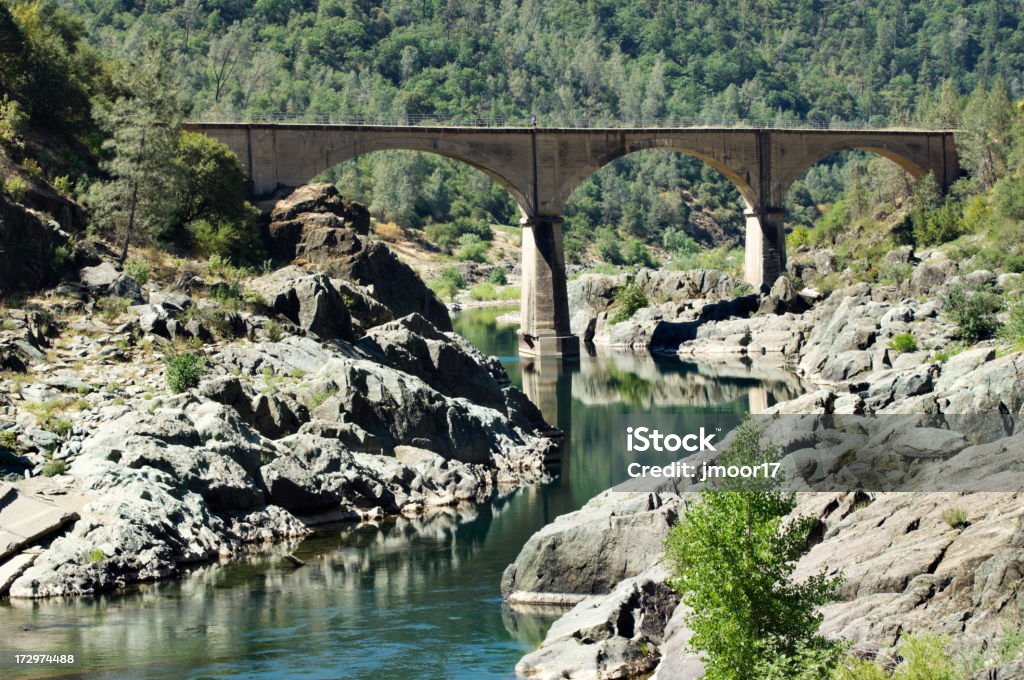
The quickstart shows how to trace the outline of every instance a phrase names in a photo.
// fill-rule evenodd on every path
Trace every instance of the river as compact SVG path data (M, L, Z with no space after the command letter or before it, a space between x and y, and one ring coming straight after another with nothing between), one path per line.
M708 366L636 354L585 356L570 365L521 363L516 355L515 327L494 322L501 310L480 309L455 316L455 328L487 353L500 356L511 377L566 434L559 476L553 483L504 495L485 505L420 519L401 518L378 526L338 527L294 544L254 549L244 559L201 567L181 581L135 587L123 594L64 601L0 602L0 648L76 655L78 663L65 670L19 667L19 677L168 678L508 678L519 657L539 644L556 614L515 614L502 604L499 589L501 574L531 534L561 514L577 509L596 493L622 480L627 463L616 425L620 414L662 415L698 424L708 417L739 420L745 412L800 394L801 384L787 372L739 363ZM290 551L308 564L296 570L281 559Z

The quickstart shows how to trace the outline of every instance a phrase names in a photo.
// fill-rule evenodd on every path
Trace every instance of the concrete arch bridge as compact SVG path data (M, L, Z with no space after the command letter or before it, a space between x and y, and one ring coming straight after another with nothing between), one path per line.
M633 127L557 128L438 125L399 125L191 122L183 127L212 136L230 146L247 171L255 196L268 195L280 186L299 186L333 166L369 152L385 150L411 150L438 154L467 163L490 176L509 191L521 208L523 233L520 349L525 354L543 356L570 356L579 353L579 341L570 331L560 216L572 191L602 166L638 150L662 149L694 156L718 170L736 186L746 205L745 279L756 287L770 285L785 268L784 197L789 186L816 162L842 150L863 150L891 159L917 180L931 171L944 191L961 174L951 130L885 129L777 129L769 127Z

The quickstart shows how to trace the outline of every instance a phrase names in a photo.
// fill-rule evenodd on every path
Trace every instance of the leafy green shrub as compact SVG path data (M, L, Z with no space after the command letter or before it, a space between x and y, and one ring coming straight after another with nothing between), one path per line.
M1016 346L1024 345L1024 300L1018 297L1009 304L1008 309L1007 321L999 330L999 336Z
M0 448L12 451L16 450L17 444L17 436L13 430L4 430L0 432Z
M56 192L62 196L67 198L72 196L73 190L70 179L66 174L52 178L51 184Z
M498 267L491 271L488 277L488 282L497 285L507 285L507 275L505 269Z
M1009 220L1018 221L1024 220L1024 176L1019 175L1013 176L1006 176L999 180L994 187L994 206L997 212Z
M700 247L699 243L683 230L678 229L668 228L662 236L662 247L680 256L692 255L700 251Z
M520 298L521 290L517 287L496 287L489 282L485 282L476 285L470 289L469 296L472 300L484 301L487 300L512 300Z
M73 241L69 241L57 246L51 251L49 259L49 265L52 272L61 272L75 260L75 245Z
M913 265L906 263L890 263L882 266L879 272L878 279L880 283L896 286L900 286L905 282L910 280L913 272Z
M912 218L913 230L915 242L921 245L937 245L954 240L964 233L964 227L961 208L958 203L950 200L945 202L935 209L914 213Z
M106 557L105 553L101 549L97 548L90 552L89 557L89 561L93 563L97 563L103 561Z
M165 366L165 380L171 391L175 393L180 393L197 386L205 373L207 368L205 357L197 351L190 350L184 351L178 351L173 349L164 355L163 359Z
M20 149L23 142L22 138L28 127L29 117L19 103L5 94L0 101L0 145L12 149Z
M951 528L964 528L969 525L968 514L964 508L956 507L946 510L942 515L943 521Z
M787 245L787 249L794 250L802 246L809 246L811 242L811 235L810 230L806 227L801 225L796 227L788 234L786 239Z
M236 250L241 239L240 228L237 224L227 221L212 222L202 217L191 222L185 227L192 241L194 251L201 256L206 257L217 256L228 259Z
M648 300L642 289L634 283L630 283L616 291L614 298L614 311L609 320L613 323L619 323L630 319L640 309L648 306Z
M457 243L459 235L458 231L455 225L450 223L436 223L427 225L424 229L425 238L443 251L450 252L453 246Z
M904 636L900 641L897 650L901 661L891 671L879 664L870 661L849 657L833 670L830 676L831 680L958 680L966 675L959 671L953 657L946 650L947 639L930 633L915 633Z
M954 661L946 649L946 640L938 635L927 633L918 633L904 637L898 646L899 654L903 659L893 672L893 680L959 680L962 676L957 672Z
M488 245L481 240L476 234L465 234L459 238L460 247L455 253L456 258L462 261L469 261L483 263L487 263L487 257Z
M43 178L43 169L37 160L32 158L27 158L22 162L22 166L29 175L34 178L39 179Z
M887 346L893 350L902 353L913 352L917 350L918 346L916 338L910 333L905 333L894 336Z
M3 192L13 201L20 204L25 198L30 188L29 182L17 175L12 175L4 181L2 186Z
M693 632L688 648L703 655L708 680L738 680L752 678L823 677L823 670L837 662L842 649L839 643L829 641L817 634L822 616L816 608L835 600L842 577L827 578L825 569L797 584L792 577L797 561L806 549L808 536L818 521L809 515L783 522L796 505L795 494L777 491L777 483L769 478L723 481L719 488L702 490L699 500L690 505L666 539L666 555L673 571L669 584L682 594L682 601L692 609L685 622ZM717 460L720 465L756 465L781 459L781 450L774 445L761 449L758 430L748 423L741 426L730 449ZM818 672L800 676L804 668L813 668Z
M63 474L67 468L65 461L61 460L50 460L42 467L42 474L46 477L51 477Z
M836 202L826 210L822 217L817 221L812 235L815 242L820 245L833 243L836 237L843 232L850 226L851 218L850 208L846 200L842 199Z
M615 265L620 265L625 263L620 247L620 241L617 235L611 230L602 230L601 234L598 236L596 244L598 255L607 263Z
M572 233L566 233L563 238L563 247L566 260L567 263L580 264L584 262L588 244L588 241L578 234Z
M447 267L442 269L439 275L441 279L449 282L460 290L466 286L466 282L459 269L455 267Z
M70 433L73 427L73 425L71 421L65 418L58 417L54 419L50 425L53 432L62 438L66 438Z
M493 239L493 231L491 226L486 222L480 219L475 219L471 217L460 217L455 220L454 225L460 238L467 235L474 235L482 241L488 242Z
M998 296L987 286L969 289L962 285L957 285L950 290L943 300L943 306L950 319L957 327L955 335L958 339L968 343L973 343L992 336L999 326L996 316L1002 306Z
M832 680L890 680L891 674L883 667L870 661L850 656L834 669L829 677Z
M273 342L278 342L284 337L284 330L282 324L275 320L271 319L264 324L263 328L266 333L268 338Z
M642 242L636 239L630 239L625 245L622 255L626 263L640 267L646 267L650 268L657 267L658 263L649 250Z
M149 264L143 260L135 258L129 258L125 263L123 271L137 281L140 285L144 285L149 282L151 275L151 269Z
M457 295L458 291L465 287L465 280L457 268L452 267L448 267L441 270L439 276L427 285L442 299L452 299Z
M497 291L494 285L488 282L484 282L476 285L470 289L469 295L471 299L480 301L485 300L494 300L497 296Z

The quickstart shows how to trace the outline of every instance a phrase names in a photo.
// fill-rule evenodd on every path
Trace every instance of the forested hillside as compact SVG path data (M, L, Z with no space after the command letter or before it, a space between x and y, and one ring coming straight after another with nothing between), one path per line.
M667 118L717 122L737 119L954 123L962 116L961 96L1003 82L1011 100L1024 91L1024 28L1020 8L994 0L964 3L945 0L842 2L680 2L403 0L374 3L356 0L214 0L158 1L57 0L83 23L83 34L105 55L129 61L159 42L189 113L243 116L285 113L346 117L436 114L458 118L505 117L525 122L536 114L541 125L582 118L640 121ZM693 238L706 245L737 240L742 222L738 196L721 176L692 158L649 151L619 161L578 190L567 213L567 248L572 259L593 242L605 259L642 261L650 256L639 247L617 248L622 239L637 239L686 256L696 250ZM509 196L465 166L433 156L383 152L334 169L329 175L345 193L369 203L377 217L411 227L431 225L430 239L449 249L487 234L487 222L512 223L518 215ZM810 225L851 186L871 184L884 167L849 154L813 168L790 193L790 224Z

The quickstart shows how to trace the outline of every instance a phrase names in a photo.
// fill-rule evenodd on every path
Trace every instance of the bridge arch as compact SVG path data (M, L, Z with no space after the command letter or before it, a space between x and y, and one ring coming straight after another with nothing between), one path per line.
M450 141L439 143L436 137L414 137L403 135L401 136L372 138L359 141L349 147L328 149L323 158L312 161L306 170L307 180L332 167L370 153L385 151L408 151L433 154L462 163L483 173L506 190L524 215L529 214L530 208L529 188L522 186L509 176L508 168L503 167L500 160L467 144Z
M835 154L844 151L862 151L890 160L909 174L915 181L932 172L940 186L945 190L959 175L959 166L948 135L900 135L885 136L877 134L851 134L840 137L832 137L811 132L778 134L779 139L772 153L772 177L768 200L780 206L790 186L813 166ZM812 136L813 143L808 143L804 136Z
M693 141L701 141L675 135L658 135L647 138L623 139L618 143L596 150L589 163L580 166L569 173L560 181L557 194L562 197L561 210L575 190L595 173L615 161L641 151L658 150L679 153L696 159L713 168L726 178L737 190L745 203L748 211L759 204L758 192L755 188L756 177L752 177L750 171L736 167L723 157L719 150Z

